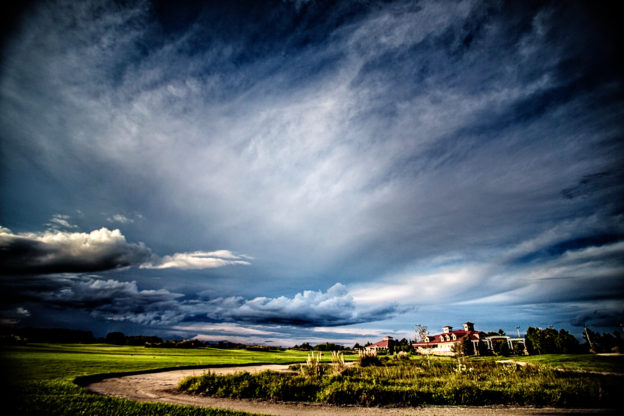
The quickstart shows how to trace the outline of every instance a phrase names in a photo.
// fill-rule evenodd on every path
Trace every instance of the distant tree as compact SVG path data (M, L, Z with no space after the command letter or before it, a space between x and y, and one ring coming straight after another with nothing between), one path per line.
M515 343L511 345L513 345L513 349L511 352L512 354L517 355L525 355L525 347L523 344L519 343Z
M475 351L474 346L472 342L468 336L466 336L462 341L461 346L463 355L475 355Z
M415 341L418 342L426 342L426 339L428 335L428 328L426 325L416 324L415 327Z
M126 336L121 332L111 332L106 335L105 342L109 344L118 345L125 345L126 343Z
M530 354L542 354L542 348L540 334L542 330L538 328L528 327L525 338L527 344L527 348Z
M323 344L319 344L315 345L313 349L317 351L339 351L344 349L344 346L337 344L327 342Z
M575 337L565 330L561 329L558 333L555 340L555 348L558 353L576 353L580 352L580 343Z
M428 327L425 325L420 324L416 324L415 327L415 341L418 342L425 342L427 345L428 333ZM426 354L427 357L427 361L428 365L431 365L430 356L430 354Z
M402 338L399 342L398 340L396 347L395 345L395 349L398 353L400 351L407 352L411 352L412 348L412 346L410 342L406 338Z
M479 340L478 344L477 345L478 354L482 356L484 356L491 355L491 351L489 350L487 345L485 341Z
M586 341L584 348L586 350L590 350L595 353L618 352L624 351L624 343L621 336L617 331L612 334L608 333L598 333L586 328L583 337Z
M582 352L584 349L576 338L567 331L563 329L558 331L552 327L544 329L529 327L525 336L526 348L530 354L574 353ZM592 342L596 334L589 331Z
M510 352L511 352L509 348L508 344L506 340L498 339L499 340L494 339L496 340L492 340L493 351L495 355L509 356Z
M358 343L356 342L353 347L353 350L358 350L362 348L362 346Z
M543 353L548 354L557 353L556 344L556 340L558 335L558 331L551 327L541 330L541 345Z

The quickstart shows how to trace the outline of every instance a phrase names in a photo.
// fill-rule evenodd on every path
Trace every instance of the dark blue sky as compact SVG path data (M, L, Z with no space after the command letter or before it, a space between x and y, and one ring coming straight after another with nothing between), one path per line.
M412 338L416 322L434 329L471 320L483 331L553 325L579 333L584 323L601 330L614 330L624 319L623 100L621 12L613 3L555 2L322 1L228 2L114 2L93 0L34 2L15 15L5 32L0 69L0 219L1 321L8 325L57 326L91 329L99 336L111 331L288 344L329 340L351 344L390 335Z

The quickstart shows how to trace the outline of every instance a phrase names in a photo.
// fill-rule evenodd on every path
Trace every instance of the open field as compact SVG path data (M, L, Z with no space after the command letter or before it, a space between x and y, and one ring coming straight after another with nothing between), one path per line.
M74 377L104 373L129 372L172 367L207 366L225 366L261 363L288 363L305 361L306 353L294 351L274 352L262 352L242 350L224 350L208 348L194 349L148 349L143 347L115 346L103 344L92 345L35 344L21 347L2 347L2 360L5 403L11 403L15 415L70 415L85 414L114 415L155 415L159 414L182 415L233 415L242 413L220 411L170 405L136 403L126 400L92 395L73 383Z
M262 352L242 350L198 349L149 349L142 347L99 345L34 344L26 346L2 347L4 409L11 408L9 414L30 415L75 415L79 414L118 415L249 415L245 413L163 404L137 403L127 400L90 394L73 382L76 377L105 373L131 372L165 368L204 366L226 366L265 363L289 363L306 361L307 353L295 351L273 352ZM560 365L565 362L568 367L592 370L621 371L621 357L600 357L588 356L539 356L518 358L525 361L536 360L548 365ZM492 360L484 357L478 360ZM324 358L329 359L329 354Z

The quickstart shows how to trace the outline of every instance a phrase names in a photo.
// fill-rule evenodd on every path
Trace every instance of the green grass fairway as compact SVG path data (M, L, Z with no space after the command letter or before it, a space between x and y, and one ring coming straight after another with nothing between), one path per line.
M563 369L572 370L594 371L603 372L611 372L624 374L624 356L604 356L589 354L543 354L545 355L498 357L473 357L469 359L503 360L508 359L518 361L522 361L534 364L544 365Z
M72 382L76 377L103 373L127 372L172 367L203 366L223 366L260 363L289 363L306 361L307 353L298 351L264 352L241 350L225 350L209 348L189 349L165 349L109 345L105 344L84 345L48 344L33 344L27 346L3 347L1 351L3 369L2 374L3 391L6 396L4 404L12 407L10 414L21 415L163 415L241 415L245 413L202 409L184 406L157 404L141 404L121 399L104 397L90 394Z

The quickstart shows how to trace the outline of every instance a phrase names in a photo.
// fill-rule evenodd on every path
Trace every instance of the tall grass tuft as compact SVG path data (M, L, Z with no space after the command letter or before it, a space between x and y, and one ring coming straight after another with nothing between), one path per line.
M325 367L322 363L322 359L323 355L320 350L315 356L315 351L311 351L307 357L306 364L301 366L300 369L302 375L312 377L318 377L322 376L325 372Z
M381 365L381 362L377 354L377 350L360 350L358 353L359 356L358 363L360 367L377 366Z
M341 352L336 351L332 351L332 365L334 372L338 374L341 374L347 369L344 358L344 354Z

